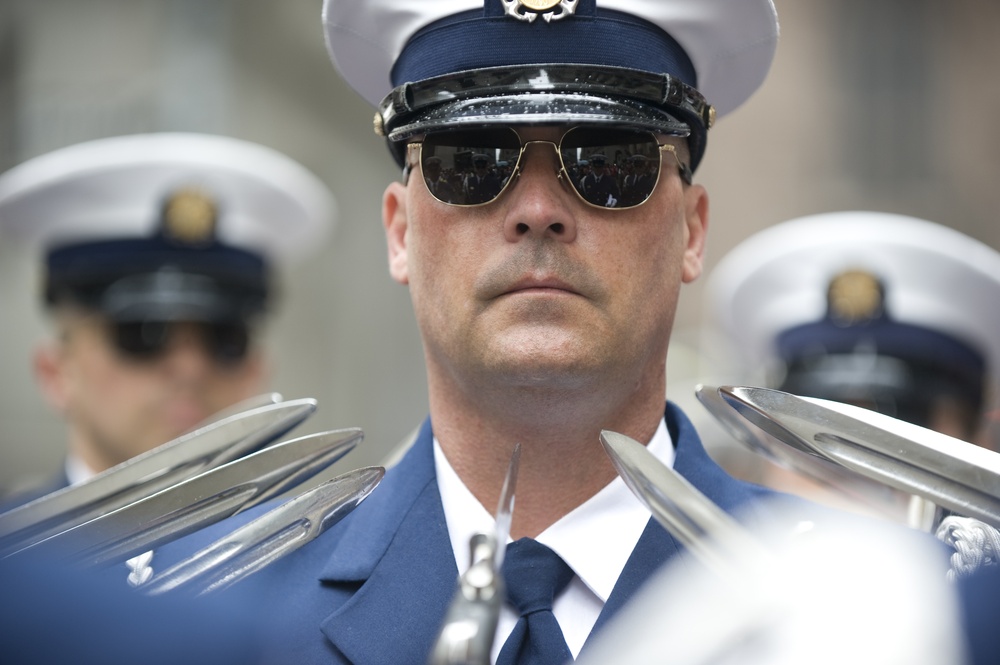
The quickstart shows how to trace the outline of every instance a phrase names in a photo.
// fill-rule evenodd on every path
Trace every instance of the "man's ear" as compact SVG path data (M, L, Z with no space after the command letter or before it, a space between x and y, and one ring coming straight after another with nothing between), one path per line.
M67 360L64 348L56 341L48 341L35 349L32 358L32 365L33 371L42 393L49 405L61 414L65 414L68 401L68 390L66 374L66 364Z
M385 191L383 198L382 213L387 242L390 276L401 284L408 284L407 241L408 222L406 212L406 186L399 182L391 182Z
M702 272L708 222L709 205L707 192L703 186L695 184L688 187L685 191L685 219L686 227L685 236L686 244L683 261L682 277L683 283L690 283L699 277Z

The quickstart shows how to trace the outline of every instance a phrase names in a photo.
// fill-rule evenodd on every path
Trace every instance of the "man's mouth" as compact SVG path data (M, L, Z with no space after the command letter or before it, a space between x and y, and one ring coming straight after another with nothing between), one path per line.
M563 293L575 295L580 295L571 285L560 279L553 277L543 277L530 276L521 279L511 285L499 295L509 295L519 293L553 293L551 294Z

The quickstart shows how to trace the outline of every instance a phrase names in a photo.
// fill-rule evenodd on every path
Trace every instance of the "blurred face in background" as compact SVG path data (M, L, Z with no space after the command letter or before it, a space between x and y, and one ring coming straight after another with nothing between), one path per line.
M37 350L34 361L35 372L48 402L64 416L69 429L70 451L97 473L186 433L219 411L263 391L264 363L260 352L251 342L244 326L212 326L190 322L115 324L97 313L61 308L56 317L59 338Z

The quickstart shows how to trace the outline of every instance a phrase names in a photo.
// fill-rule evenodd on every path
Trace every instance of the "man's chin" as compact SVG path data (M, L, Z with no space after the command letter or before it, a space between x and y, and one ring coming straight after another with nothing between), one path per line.
M190 403L169 404L163 413L161 432L169 434L171 439L197 428L213 415L211 411L203 406Z
M546 388L568 390L585 387L606 371L604 364L597 362L596 355L579 353L579 347L571 352L566 347L549 349L535 347L530 349L523 348L512 351L500 352L492 356L486 368L491 381L497 381L502 385L541 390Z

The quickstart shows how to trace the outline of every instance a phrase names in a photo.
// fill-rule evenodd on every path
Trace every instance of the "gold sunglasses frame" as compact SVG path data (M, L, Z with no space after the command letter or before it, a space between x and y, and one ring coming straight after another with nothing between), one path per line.
M540 140L525 141L514 127L501 128L513 132L520 144L519 151L510 176L494 198L486 202L469 204L443 201L428 189L428 193L437 201L446 205L463 208L474 208L493 204L511 188L522 172L521 163L528 146L534 144L547 144L552 146L558 158L560 167L556 177L573 191L579 200L589 207L605 210L630 210L640 207L650 200L659 183L663 169L663 153L668 152L673 156L678 168L678 173L683 182L688 185L692 185L693 177L691 169L682 162L674 145L667 143L660 143L653 132L646 132L657 146L660 159L660 166L657 171L657 178L646 198L637 204L625 207L610 207L598 205L588 201L580 191L572 183L561 152L561 146L567 135L581 127L568 128L560 137L558 141ZM408 180L409 174L415 166L420 165L422 174L422 151L424 140L408 142L403 178L404 183ZM427 187L426 179L421 178ZM645 130L635 130L640 133Z

